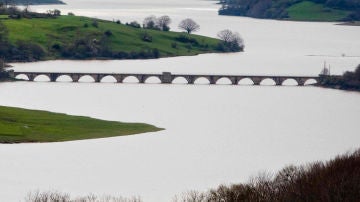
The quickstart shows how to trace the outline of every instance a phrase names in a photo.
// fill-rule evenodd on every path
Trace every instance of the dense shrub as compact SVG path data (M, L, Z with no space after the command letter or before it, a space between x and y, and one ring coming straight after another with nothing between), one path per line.
M129 23L126 23L126 25L132 27L137 28L141 28L140 24L136 21L133 21Z
M141 35L141 39L146 42L152 42L153 38L152 37L149 33L145 31L145 33L144 31Z
M104 33L105 36L109 37L113 35L112 31L110 30L106 30Z
M175 38L178 41L184 43L189 43L196 46L197 45L199 45L199 43L196 39L189 36L190 35L180 34L179 36Z
M99 27L97 20L92 20L94 21L90 24L94 27L97 28Z

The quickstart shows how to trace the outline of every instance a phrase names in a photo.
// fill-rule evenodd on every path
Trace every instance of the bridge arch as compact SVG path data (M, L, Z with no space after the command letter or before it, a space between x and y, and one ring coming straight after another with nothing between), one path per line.
M110 75L105 75L101 78L100 82L105 83L116 83L117 81L117 80L114 76Z
M73 80L70 75L65 74L63 75L59 75L55 80L55 81L60 82L73 82Z
M182 76L177 76L179 77L175 77L172 81L173 84L188 84L189 82L186 78Z
M151 76L145 79L145 83L152 84L158 84L162 83L161 79L157 76Z
M131 75L128 76L127 76L123 79L123 83L140 83L139 79L135 76Z
M272 86L276 85L276 81L274 79L270 78L264 78L262 79L261 80L260 85L267 86Z
M34 78L34 81L41 82L47 82L51 81L51 80L49 76L50 75L42 74L38 74L40 75L36 75Z
M254 81L250 78L243 78L239 80L238 85L254 85Z
M316 84L319 82L315 79L310 78L310 79L305 80L304 85L311 85Z
M78 82L85 82L83 83L90 82L95 82L95 79L90 75L84 75L80 76L80 77Z
M194 84L198 84L203 85L210 84L210 82L209 78L208 78L201 76L200 77L196 77L194 80Z
M284 80L281 84L281 85L286 86L298 86L299 84L297 80L293 78L288 78Z
M228 77L222 77L218 79L217 79L215 83L221 85L231 85L232 83L231 79Z
M30 80L28 75L26 74L19 74L15 76L16 79L20 79L29 81Z

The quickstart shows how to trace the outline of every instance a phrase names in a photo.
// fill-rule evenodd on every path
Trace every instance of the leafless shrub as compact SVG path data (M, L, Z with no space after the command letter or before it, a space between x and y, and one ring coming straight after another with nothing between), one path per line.
M36 192L31 192L26 196L25 201L26 202L142 202L141 198L139 197L132 197L128 198L122 197L116 197L108 195L100 196L100 197L93 194L90 194L86 196L71 198L69 194L55 191L50 191L44 192L34 191Z

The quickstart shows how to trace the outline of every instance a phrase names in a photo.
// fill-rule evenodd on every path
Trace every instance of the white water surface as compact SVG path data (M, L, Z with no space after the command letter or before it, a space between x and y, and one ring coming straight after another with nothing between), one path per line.
M0 84L0 105L37 109L118 121L149 123L167 129L161 132L103 139L44 144L0 145L0 201L13 202L22 201L27 192L34 190L57 190L79 195L91 193L128 196L139 195L147 202L170 201L174 195L191 189L204 190L215 187L222 183L246 182L251 176L263 171L273 172L289 164L302 164L317 160L326 160L336 155L359 147L360 138L359 131L360 97L359 93L309 87L237 86L219 85L215 86L201 85L152 85L101 83L77 83L17 82ZM151 72L239 74L318 75L325 60L331 67L332 74L337 74L354 69L360 62L360 28L323 23L293 22L217 16L218 5L211 1L192 0L176 1L115 0L99 1L72 0L65 5L31 7L35 10L45 10L58 7L65 13L71 11L76 14L109 19L119 19L123 22L142 19L151 14L159 16L167 13L173 20L172 29L177 30L176 25L182 18L193 17L201 26L200 34L215 36L218 31L227 28L240 32L245 40L246 48L245 53L221 54L210 54L188 57L169 58L154 60L96 61L55 61L21 64L14 64L15 69L21 71L132 72Z

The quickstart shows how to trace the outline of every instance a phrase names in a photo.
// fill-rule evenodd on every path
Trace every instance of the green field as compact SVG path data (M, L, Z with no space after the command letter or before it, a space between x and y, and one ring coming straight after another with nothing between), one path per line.
M148 132L154 132L162 129L150 125L138 123L124 123L100 120L86 117L65 115L66 114L53 113L44 111L30 110L0 106L0 143L18 143L41 142L57 142L78 140L110 137L136 134Z
M289 17L290 20L307 21L339 21L343 19L348 16L350 12L349 11L339 10L324 7L322 4L317 4L313 2L308 1L304 1L299 3L292 6L287 9Z
M79 43L80 45L76 47L76 53L85 53L89 49L80 43L87 44L92 43L101 51L106 48L106 50L114 53L121 52L131 53L132 52L150 51L155 49L159 51L161 57L182 56L213 52L219 52L215 49L220 41L217 39L195 35L187 35L183 33L173 32L168 32L146 29L135 28L122 24L118 24L114 22L76 16L61 16L56 18L10 19L2 21L9 31L9 41L15 45L18 40L23 41L26 43L34 43L40 45L46 53L44 59L58 59L67 58L60 52ZM189 37L197 42L196 44L188 42L182 42L176 39L181 35ZM151 42L145 41L141 37L146 33L153 38ZM97 24L97 27L93 25L95 20ZM111 33L110 35L106 35L106 32Z

